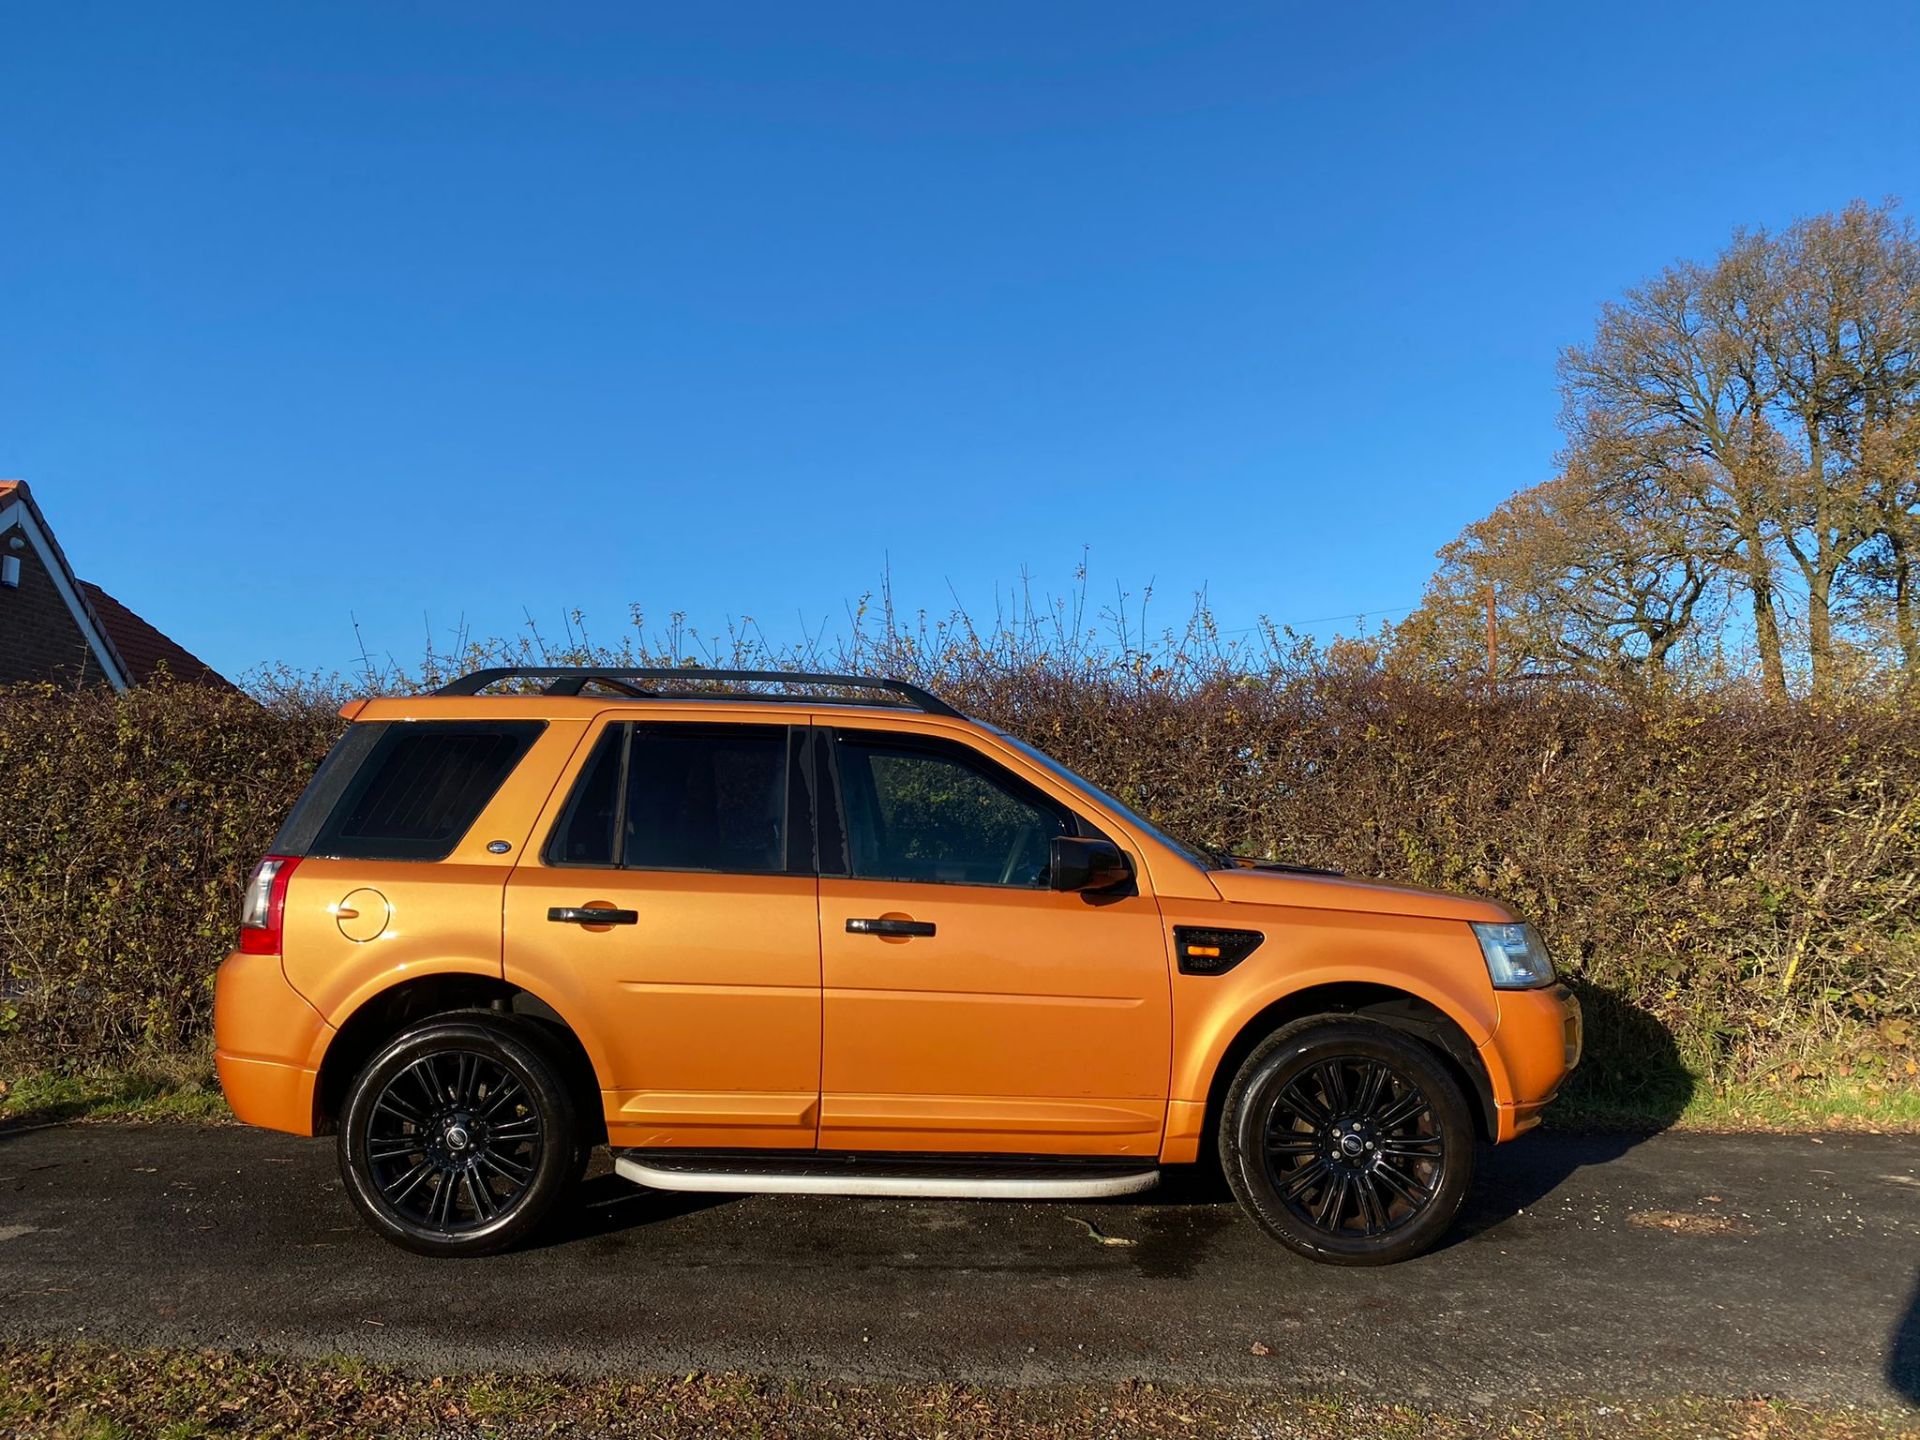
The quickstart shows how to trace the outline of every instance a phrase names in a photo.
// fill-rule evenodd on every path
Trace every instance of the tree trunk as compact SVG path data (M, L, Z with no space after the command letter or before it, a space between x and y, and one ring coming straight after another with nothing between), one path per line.
M1782 641L1774 596L1774 585L1771 563L1762 546L1754 538L1748 538L1743 564L1752 609L1756 640L1761 662L1763 686L1769 698L1784 703L1789 697L1784 668Z
M1832 576L1825 574L1817 574L1809 578L1808 605L1808 642L1810 669L1810 695L1816 699L1824 699L1831 693L1833 679L1832 618L1831 602Z
M1916 597L1913 589L1912 562L1905 539L1899 532L1891 530L1888 534L1895 629L1900 656L1902 687L1911 691L1920 681L1920 624L1915 615Z

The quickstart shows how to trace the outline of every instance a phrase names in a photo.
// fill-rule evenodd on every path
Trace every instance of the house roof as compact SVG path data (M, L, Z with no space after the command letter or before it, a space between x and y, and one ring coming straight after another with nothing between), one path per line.
M149 684L162 668L176 681L233 688L230 681L90 581L80 581L81 589L122 661L130 684L139 685Z
M78 579L25 481L0 479L0 512L18 500L27 511L35 543L44 546L43 559L60 573L55 579L82 629L91 632L100 642L101 659L107 664L115 688L147 683L162 666L175 680L233 688L228 680L97 586Z

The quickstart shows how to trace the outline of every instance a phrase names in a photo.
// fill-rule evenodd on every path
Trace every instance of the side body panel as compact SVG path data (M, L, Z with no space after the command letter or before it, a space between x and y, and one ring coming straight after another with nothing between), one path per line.
M1096 903L1076 894L970 886L822 879L821 898L824 1005L821 1144L826 1149L1137 1155L1157 1153L1165 1114L1169 1028L1168 960L1157 904L1147 895ZM934 935L903 938L847 933L848 919L879 917L931 921Z
M824 1149L1124 1156L1157 1154L1164 1126L1171 1032L1168 942L1153 889L1156 870L1137 837L1041 767L980 729L906 717L882 724L819 713L817 725L954 740L1093 823L1126 851L1138 876L1138 894L1098 897L1028 888L823 876L820 887L823 1000L821 1145ZM848 932L849 920L911 920L934 925L934 934L904 937Z
M506 880L528 840L532 818L540 811L585 728L581 721L551 720L445 861L374 861L310 857L300 861L289 883L285 911L284 972L289 983L335 1028L368 1000L394 985L432 974L467 973L498 977L501 973L501 902Z
M1168 925L1224 926L1262 932L1260 948L1233 969L1217 977L1175 973L1172 981L1174 1046L1169 1123L1163 1159L1173 1164L1198 1159L1209 1092L1224 1055L1243 1029L1265 1009L1298 992L1321 985L1367 983L1402 992L1430 1003L1454 1021L1474 1046L1485 1046L1499 1019L1495 998L1470 931L1460 921L1354 911L1241 903L1167 908Z
M591 1029L611 1144L618 1146L677 1146L808 1149L815 1145L820 1056L820 982L816 882L811 876L703 874L525 866L516 870L506 890L506 976ZM585 926L548 921L549 907L619 908L638 912L635 925Z
M573 1024L596 1068L610 1141L615 1146L811 1149L817 1138L820 1049L820 969L817 882L811 875L715 873L548 865L539 853L600 733L597 725L571 760L534 825L531 846L506 887L504 978L533 992ZM553 906L634 910L635 924L587 926L550 921ZM750 719L765 723L767 716L714 715L695 707L648 707L648 719ZM632 718L632 711L612 711L601 722Z
M577 1034L597 1070L614 1144L1158 1155L1169 1162L1196 1158L1209 1090L1231 1042L1264 1008L1310 985L1364 981L1417 996L1445 1012L1480 1049L1500 1111L1500 1139L1531 1125L1578 1052L1578 1009L1559 992L1492 993L1464 920L1506 915L1482 902L1241 873L1210 874L1166 849L981 726L884 710L778 708L776 720L944 735L976 748L1096 823L1136 860L1142 894L1104 904L1050 892L771 876L549 869L536 853L589 747L581 742L603 715L635 713L586 696L369 701L357 719L539 718L546 730L449 858L441 863L302 860L288 888L285 960L235 954L218 978L215 1033L223 1078L243 1119L298 1132L311 1130L314 1077L336 1028L373 996L416 977L453 972L503 977L547 1003ZM1253 956L1217 978L1178 974L1169 943L1174 924L1260 929L1267 938ZM649 701L647 717L768 723L768 706ZM638 911L641 924L593 930L546 921L547 907L600 902ZM934 920L936 936L899 939L846 933L846 920L881 915ZM1428 917L1394 912L1407 904L1431 907Z

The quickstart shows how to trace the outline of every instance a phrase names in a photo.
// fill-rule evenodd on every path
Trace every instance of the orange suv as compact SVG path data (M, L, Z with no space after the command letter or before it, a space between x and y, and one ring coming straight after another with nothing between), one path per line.
M363 700L246 885L238 946L218 972L215 1025L219 1076L242 1121L302 1135L334 1132L347 1193L373 1229L416 1252L466 1256L510 1246L562 1201L602 1142L627 1180L666 1190L1024 1198L1112 1196L1148 1190L1163 1170L1216 1153L1240 1202L1276 1239L1318 1261L1370 1265L1414 1255L1447 1230L1468 1188L1476 1140L1505 1141L1532 1127L1581 1053L1581 1015L1532 928L1499 904L1208 851L1183 843L1027 744L903 681L787 673L534 668L478 670L426 697Z

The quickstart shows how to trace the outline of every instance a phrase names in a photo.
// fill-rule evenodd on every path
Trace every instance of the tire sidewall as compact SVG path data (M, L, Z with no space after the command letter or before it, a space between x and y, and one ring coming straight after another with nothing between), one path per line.
M526 1027L484 1015L429 1020L396 1037L374 1055L350 1084L339 1127L337 1151L342 1179L351 1201L375 1231L394 1243L418 1253L447 1257L490 1254L509 1247L532 1231L574 1183L578 1128L571 1099L557 1068ZM398 1216L380 1195L365 1154L374 1105L390 1081L423 1055L472 1050L503 1064L525 1088L542 1121L542 1143L532 1182L508 1209L481 1228L454 1233L438 1230Z
M1325 1017L1297 1022L1278 1031L1255 1049L1241 1066L1223 1104L1219 1140L1222 1166L1238 1201L1269 1233L1298 1253L1324 1263L1359 1266L1394 1263L1423 1252L1445 1234L1458 1214L1471 1180L1476 1135L1465 1095L1439 1060L1420 1041L1379 1023ZM1429 1101L1445 1148L1437 1194L1420 1217L1384 1238L1343 1241L1323 1234L1296 1217L1280 1198L1266 1166L1265 1140L1266 1123L1279 1089L1308 1067L1337 1056L1372 1059L1390 1065L1415 1083Z

